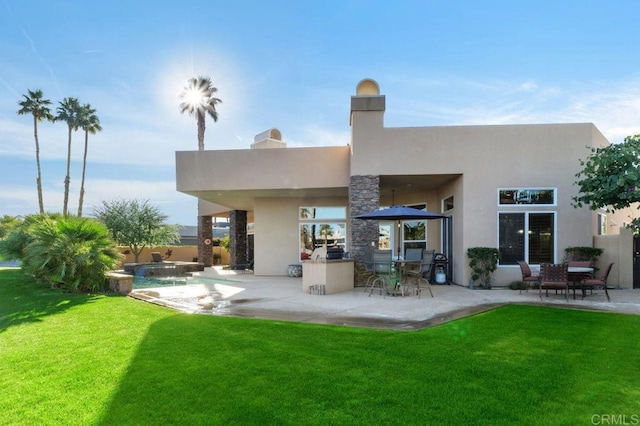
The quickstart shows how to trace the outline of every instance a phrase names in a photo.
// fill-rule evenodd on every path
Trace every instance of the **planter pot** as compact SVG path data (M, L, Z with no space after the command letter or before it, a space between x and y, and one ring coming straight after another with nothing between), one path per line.
M302 265L300 264L290 264L292 265L288 265L287 271L287 275L290 277L302 277Z

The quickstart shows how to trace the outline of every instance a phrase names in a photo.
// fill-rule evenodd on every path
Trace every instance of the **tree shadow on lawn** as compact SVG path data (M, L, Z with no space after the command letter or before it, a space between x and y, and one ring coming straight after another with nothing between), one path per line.
M285 323L281 321L180 314L153 322L137 348L126 371L113 391L110 401L105 401L104 410L97 425L146 424L306 424L354 424L353 420L337 412L346 409L338 404L321 411L316 405L332 404L329 399L310 391L317 387L327 373L323 365L324 358L315 356L316 351L332 345L329 336L338 335L354 336L348 341L358 340L359 333L353 330L306 324ZM320 413L314 421L304 416L310 413ZM378 332L378 330L365 330L365 337ZM280 344L283 340L299 344ZM310 342L324 342L319 349L317 344ZM367 424L375 424L374 418Z
M75 306L91 302L101 296L97 294L80 294L66 293L62 290L39 283L27 276L18 268L10 268L4 269L0 268L0 334L10 327L25 323L38 322L45 316L61 313Z

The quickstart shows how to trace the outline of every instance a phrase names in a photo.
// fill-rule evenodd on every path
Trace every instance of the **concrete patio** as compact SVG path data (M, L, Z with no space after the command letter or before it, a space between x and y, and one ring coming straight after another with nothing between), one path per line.
M501 288L489 290L472 290L456 285L432 285L434 299L425 291L420 299L416 296L394 297L380 295L377 291L370 296L361 288L329 295L315 295L302 292L302 279L283 276L257 276L229 271L214 267L193 275L211 279L211 281L197 284L167 286L154 288L136 289L129 295L134 298L169 307L183 312L216 315L362 327L401 330L416 330L487 310L505 304L513 303L552 306L640 315L640 289L622 288L609 290L611 302L607 301L603 290L597 290L583 299L578 291L574 301L571 292L567 302L563 296L550 292L549 297L540 298L537 289L526 292Z

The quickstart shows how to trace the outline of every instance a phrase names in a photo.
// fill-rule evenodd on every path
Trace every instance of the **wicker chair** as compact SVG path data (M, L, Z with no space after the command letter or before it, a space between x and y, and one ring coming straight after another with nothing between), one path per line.
M604 271L603 275L597 278L586 278L581 281L582 291L582 298L584 299L586 288L603 287L608 301L610 301L610 299L607 288L607 282L608 276L614 264L615 263L610 263Z
M542 264L540 271L540 279L539 284L540 298L542 298L542 290L546 289L546 295L548 298L548 289L565 290L565 299L568 299L568 292L569 290L567 264ZM574 290L574 300L575 298L575 288Z
M533 275L531 270L527 262L523 260L524 261L518 261L521 270L522 278L522 283L523 281L525 291L528 292L529 286L534 283L539 283L539 275ZM522 293L522 287L519 292Z

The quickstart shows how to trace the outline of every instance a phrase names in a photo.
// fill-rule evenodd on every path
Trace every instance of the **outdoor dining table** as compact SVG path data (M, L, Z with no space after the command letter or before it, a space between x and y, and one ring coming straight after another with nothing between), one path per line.
M569 282L571 282L574 290L574 297L575 295L575 289L577 285L580 285L583 297L586 289L582 287L581 283L583 279L593 277L594 267L587 267L569 266L567 269Z
M400 258L394 256L393 262L396 273L396 286L400 291L401 295L404 296L406 291L409 284L406 278L407 278L406 271L409 269L413 269L417 264L419 268L420 263L421 265L421 260L407 260Z
M583 279L591 277L593 275L594 269L593 267L569 266L567 268L568 276L568 280L574 290L574 299L575 297L575 289L577 285L580 285L583 294L585 290L580 284ZM540 275L540 265L531 265L530 267L534 275Z

